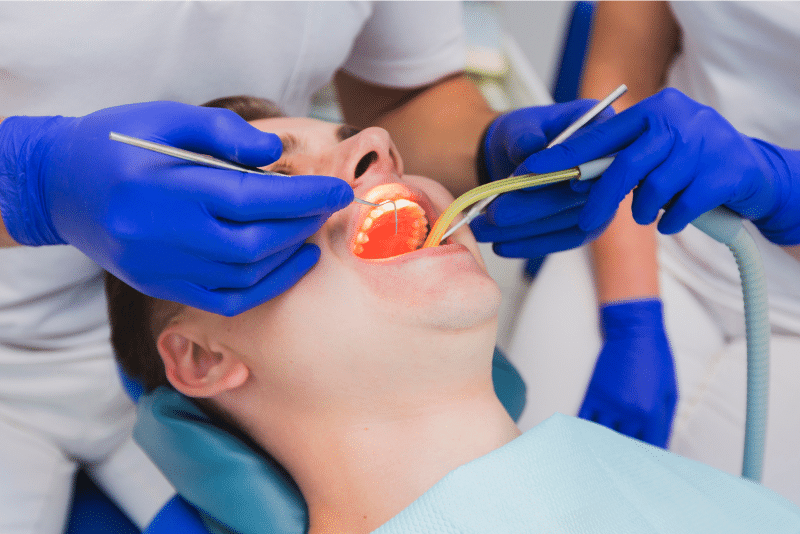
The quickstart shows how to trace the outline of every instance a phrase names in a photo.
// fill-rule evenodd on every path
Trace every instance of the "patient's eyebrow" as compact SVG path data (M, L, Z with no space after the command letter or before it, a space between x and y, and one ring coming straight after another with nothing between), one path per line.
M340 142L345 140L357 134L363 130L349 125L344 124L337 129L336 136Z
M285 155L300 151L300 150L303 145L303 141L292 133L286 133L278 135L283 145L283 155ZM357 134L363 130L346 124L341 126L336 130L335 137L339 142L343 141Z
M284 134L280 134L279 137L282 143L283 147L283 155L297 151L301 144L300 140L294 135L290 133L286 133Z

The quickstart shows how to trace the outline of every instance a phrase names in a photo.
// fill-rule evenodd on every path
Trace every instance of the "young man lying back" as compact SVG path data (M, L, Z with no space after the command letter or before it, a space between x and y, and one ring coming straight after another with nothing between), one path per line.
M615 532L665 532L654 517L668 518L680 533L690 524L700 533L766 526L769 532L800 530L800 511L762 488L621 436L591 423L565 417L541 431L537 428L522 436L494 393L491 371L501 293L486 271L469 227L462 227L440 247L418 250L429 228L454 198L439 184L427 178L405 175L400 155L385 130L373 127L362 131L313 119L284 117L268 103L254 98L231 98L212 103L231 107L257 128L279 134L285 146L282 158L267 169L287 174L336 176L351 183L357 197L376 203L393 200L398 208L398 233L391 204L377 208L355 204L334 214L307 240L321 248L320 262L289 291L239 316L225 317L144 296L109 275L107 285L114 343L120 363L129 375L142 381L147 391L166 385L195 400L203 409L240 429L290 473L308 505L309 533L365 533L377 528L406 530L402 521L432 514L456 529L459 514L489 522L494 532L595 531L613 521ZM448 496L452 477L460 475L479 502L466 508ZM482 469L494 462L504 471L502 484L490 492ZM700 509L684 510L685 498L700 504ZM657 477L642 465L655 460ZM501 493L511 487L516 494L510 501ZM663 471L685 475L664 479ZM521 494L524 503L507 509ZM270 178L244 174L243 180ZM614 458L605 458L610 445Z

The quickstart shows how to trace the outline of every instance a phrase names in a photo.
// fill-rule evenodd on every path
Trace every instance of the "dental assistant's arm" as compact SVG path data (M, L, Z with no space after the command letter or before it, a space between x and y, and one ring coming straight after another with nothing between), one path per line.
M611 224L590 246L599 310L599 321L603 336L603 345L579 413L581 417L595 421L658 446L666 446L677 399L677 388L672 355L663 325L663 308L660 300L655 225L638 225L631 215L632 194L628 194L621 203ZM582 80L581 94L587 98L601 98L624 82L629 90L614 104L617 111L622 110L651 95L663 86L667 69L677 50L680 34L678 27L667 5L660 2L600 2L596 7L591 45Z
M344 181L330 177L314 177L310 180L261 176L201 166L109 140L111 130L251 166L266 166L279 158L283 147L278 136L260 131L229 110L191 106L172 102L151 102L104 109L83 117L45 117L9 116L0 123L0 211L3 221L2 246L71 244L108 271L145 294L225 315L234 315L262 303L291 287L315 264L319 256L318 246L304 243L332 213L353 201L353 191Z
M665 235L679 232L700 215L721 205L750 220L767 239L795 255L800 239L800 150L788 149L744 135L714 109L693 100L677 90L668 88L660 91L602 123L587 126L580 133L560 145L536 154L527 163L531 166L565 168L612 153L618 154L612 164L592 185L579 218L579 226L588 232L603 225L612 218L625 194L633 190L631 210L634 220L640 224L649 224L658 219L657 230Z
M487 127L499 114L491 109L476 86L464 75L458 74L445 78L425 87L416 89L398 89L372 85L341 71L336 75L335 82L344 115L348 123L358 127L379 126L389 131L403 158L407 172L436 178L456 196L478 185L475 158L481 138Z
M596 8L591 45L582 81L581 93L584 98L602 98L624 82L629 90L613 106L619 111L653 94L663 86L668 67L678 49L680 31L666 3L660 2L600 2ZM613 220L604 233L590 245L599 303L604 304L616 301L657 297L659 293L655 225L639 226L633 219L631 212L632 195L628 194L621 204Z

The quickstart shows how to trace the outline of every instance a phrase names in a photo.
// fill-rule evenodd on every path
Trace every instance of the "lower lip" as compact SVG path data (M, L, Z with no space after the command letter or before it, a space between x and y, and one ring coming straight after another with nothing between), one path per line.
M353 256L357 261L355 266L356 270L378 298L391 300L399 298L398 295L413 292L420 298L421 293L430 294L430 290L436 288L440 291L447 291L451 280L460 280L471 273L485 273L472 253L466 246L459 244L447 244L423 249L386 259L363 260Z
M458 244L447 244L434 247L423 248L418 250L389 258L381 259L364 260L359 258L360 261L371 264L390 265L394 265L425 258L448 256L455 254L460 254L464 253L471 254L469 250L464 245Z

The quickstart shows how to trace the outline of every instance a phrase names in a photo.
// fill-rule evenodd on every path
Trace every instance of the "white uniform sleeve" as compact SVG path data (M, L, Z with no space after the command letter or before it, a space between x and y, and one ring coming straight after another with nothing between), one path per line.
M439 2L374 2L372 15L367 21L356 41L349 57L342 68L362 80L382 86L409 88L421 86L463 69L465 64L465 45L461 3L452 1Z

